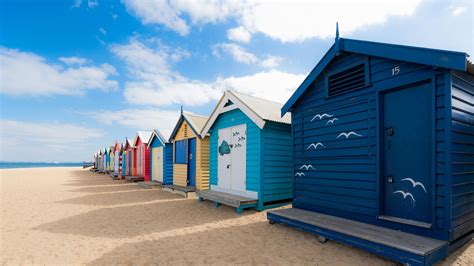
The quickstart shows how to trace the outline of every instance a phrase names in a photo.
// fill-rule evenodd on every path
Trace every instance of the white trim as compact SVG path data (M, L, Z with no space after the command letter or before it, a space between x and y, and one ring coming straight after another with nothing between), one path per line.
M250 108L234 94L230 91L226 91L219 101L205 125L203 129L200 134L202 138L207 134L215 121L219 115L230 110L239 109L248 117L262 130L266 122L259 115ZM227 107L232 107L233 109L224 107L228 100L232 101L233 105Z
M240 191L229 189L222 188L215 185L211 185L211 190L217 191L219 192L231 194L240 196L254 199L258 200L258 192L252 191L247 191L249 190L244 191Z

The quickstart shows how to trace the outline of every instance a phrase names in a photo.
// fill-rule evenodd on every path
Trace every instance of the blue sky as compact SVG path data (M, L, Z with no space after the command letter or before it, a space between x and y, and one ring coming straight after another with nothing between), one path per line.
M189 0L153 1L124 0L120 1L91 0L51 1L4 0L0 2L0 58L1 148L0 160L15 161L75 161L90 160L93 153L102 147L135 135L136 130L156 128L168 134L178 118L180 105L187 111L205 115L209 114L224 90L231 89L281 102L287 99L334 41L335 23L339 20L341 37L462 51L473 55L474 18L472 1L397 0L348 2L344 1L224 1L193 1Z

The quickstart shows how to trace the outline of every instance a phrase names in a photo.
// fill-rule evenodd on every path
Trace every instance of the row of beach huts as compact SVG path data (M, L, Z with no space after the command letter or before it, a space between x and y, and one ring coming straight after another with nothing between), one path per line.
M338 33L335 42L284 105L233 91L226 91L209 117L182 112L169 138L165 138L159 130L137 132L135 137L101 149L94 156L94 171L111 174L113 178L134 181L147 188L155 187L186 196L195 195L199 201L210 200L218 207L223 204L235 207L239 213L250 207L259 211L290 203L292 207L267 211L270 224L280 223L317 235L321 242L331 239L410 265L431 265L447 256L450 252L471 241L474 233L474 66L466 53L339 38Z

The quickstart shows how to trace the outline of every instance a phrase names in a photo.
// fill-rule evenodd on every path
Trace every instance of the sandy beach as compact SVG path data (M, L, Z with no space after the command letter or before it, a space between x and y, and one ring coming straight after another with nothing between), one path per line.
M241 215L236 214L234 209L223 206L217 210L211 202L198 203L195 199L186 199L157 189L149 190L142 189L135 184L112 180L107 176L95 174L79 168L33 168L28 169L0 170L1 180L1 224L0 263L5 264L270 264L276 265L299 264L338 265L395 265L396 263L351 247L330 241L325 244L320 244L315 236L280 225L269 225L266 219L266 212L246 211ZM474 265L474 246L472 242L449 256L441 265Z

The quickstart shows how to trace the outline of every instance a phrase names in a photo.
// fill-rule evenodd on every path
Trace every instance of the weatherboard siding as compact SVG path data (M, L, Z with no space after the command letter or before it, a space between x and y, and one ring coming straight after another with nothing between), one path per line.
M262 182L263 186L263 194L261 197L264 203L290 199L292 198L293 178L292 144L291 125L271 122L266 122L266 123L262 132L262 140L263 154L262 159L263 161L262 166L263 178Z
M331 214L374 223L385 223L376 218L380 213L378 173L378 135L377 131L378 117L378 90L389 88L396 82L407 81L417 81L422 78L434 78L435 88L434 102L436 106L434 119L435 141L434 171L437 173L434 202L436 209L434 215L434 234L428 229L420 229L424 235L435 235L439 238L445 238L446 234L439 231L445 227L444 215L446 203L444 181L445 143L444 121L445 93L444 74L441 70L436 74L432 67L376 57L369 57L357 54L347 53L337 58L327 67L326 72L331 72L351 64L368 62L369 68L370 86L327 98L324 76L319 77L299 99L292 109L292 117L294 173L303 172L304 176L294 176L293 206L299 208ZM328 124L327 119L310 121L317 113L328 113L338 118L337 123ZM354 131L363 136L349 139L336 138L340 132ZM324 149L307 149L310 144L319 142L330 144ZM311 164L316 171L305 171L301 166ZM396 66L400 67L400 73L392 77L392 69ZM407 230L418 230L413 228Z
M260 188L260 143L260 129L239 109L235 109L230 111L220 114L212 126L210 132L210 184L214 186L218 184L218 139L218 131L221 129L239 125L246 124L247 128L246 163L246 190L253 191L258 193Z
M168 142L165 146L164 157L164 171L163 182L166 186L167 185L173 184L173 144Z
M474 230L474 78L463 73L453 72L452 79L451 97L452 103L451 136L452 134L451 149L452 199L452 240L462 236L470 231Z

